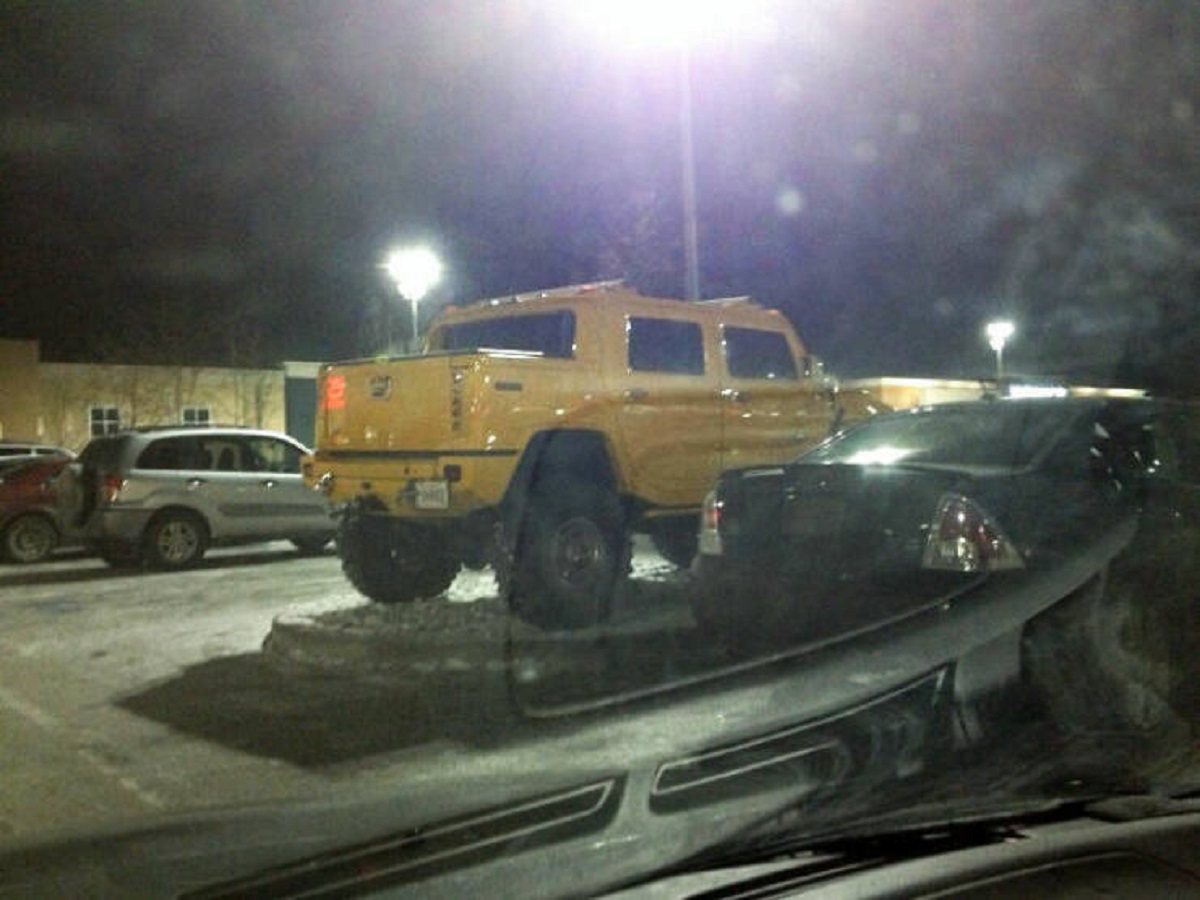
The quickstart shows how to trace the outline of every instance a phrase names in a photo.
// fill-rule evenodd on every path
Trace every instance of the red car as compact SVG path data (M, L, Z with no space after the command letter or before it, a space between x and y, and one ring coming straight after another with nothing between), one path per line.
M24 457L20 462L6 460L0 471L0 559L10 562L31 563L45 559L61 542L63 531L58 512L54 480L71 458L65 456Z

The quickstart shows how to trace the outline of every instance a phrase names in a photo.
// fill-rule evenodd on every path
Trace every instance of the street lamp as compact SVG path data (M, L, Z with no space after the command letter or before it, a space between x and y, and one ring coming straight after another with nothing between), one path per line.
M400 296L410 302L412 314L411 353L419 351L419 330L418 309L419 303L433 286L439 281L442 273L442 262L428 247L419 246L391 251L382 266L393 282Z
M578 0L572 4L573 13L591 31L607 41L625 44L644 50L660 49L675 53L677 58L680 98L679 114L681 183L686 300L699 300L700 284L691 66L693 49L699 45L734 40L751 33L762 33L770 20L766 13L769 0L604 0Z
M1003 377L1003 351L1007 342L1015 332L1015 326L1011 321L1003 320L988 322L985 328L985 332L989 345L996 355L996 378L998 385Z

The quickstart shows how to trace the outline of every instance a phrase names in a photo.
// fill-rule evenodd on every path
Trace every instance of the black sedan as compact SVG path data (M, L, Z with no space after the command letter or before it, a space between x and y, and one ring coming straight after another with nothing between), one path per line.
M1194 584L1184 570L1200 552L1200 416L1195 408L1153 400L1075 399L999 400L934 406L880 416L836 437L786 465L725 472L706 500L694 573L693 610L700 627L735 649L788 646L827 634L881 625L967 596L983 583L1008 578L1015 584L1101 543L1119 525L1137 522L1136 539L1119 554L1117 572L1138 571L1128 582L1145 585L1150 571L1156 583ZM1109 579L1115 561L1098 553L1094 569Z

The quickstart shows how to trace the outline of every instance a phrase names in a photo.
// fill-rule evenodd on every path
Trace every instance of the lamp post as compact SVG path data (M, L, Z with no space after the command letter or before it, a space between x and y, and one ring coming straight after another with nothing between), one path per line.
M700 275L692 91L692 62L694 50L706 44L735 42L768 28L767 10L774 0L582 0L571 0L571 14L594 37L608 46L623 46L650 53L665 51L675 54L679 85L680 161L686 299L697 300L700 296Z
M685 269L685 300L694 301L700 299L700 283L694 152L692 113L691 70L690 53L686 42L681 42L679 53L681 109L680 108L682 204Z
M1011 321L1003 320L988 322L985 328L985 332L989 345L996 355L996 379L998 385L1003 378L1003 353L1005 345L1015 332L1015 326Z
M401 298L409 301L411 305L412 320L410 352L416 353L419 349L419 327L418 308L420 302L428 292L440 279L442 272L442 262L428 247L417 246L391 251L382 266L393 282Z

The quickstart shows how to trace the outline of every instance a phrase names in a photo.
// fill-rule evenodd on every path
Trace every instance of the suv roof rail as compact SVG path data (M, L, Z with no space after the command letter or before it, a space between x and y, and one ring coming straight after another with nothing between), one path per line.
M120 433L152 433L165 431L188 430L271 430L269 429L261 429L256 426L210 422L203 423L182 423L136 426L121 429Z
M507 295L476 301L468 306L481 306L486 305L493 306L510 303L519 303L531 300L590 293L601 293L609 291L624 285L624 279L613 279L595 282L577 284L517 294Z

